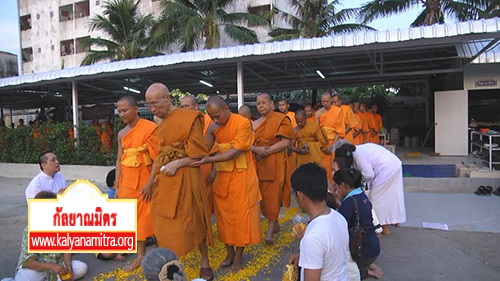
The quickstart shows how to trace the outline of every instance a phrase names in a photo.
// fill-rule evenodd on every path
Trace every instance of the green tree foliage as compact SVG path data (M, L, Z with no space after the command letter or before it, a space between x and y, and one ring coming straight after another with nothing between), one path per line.
M151 29L156 22L152 14L140 15L138 7L140 0L113 0L106 3L103 15L96 15L90 20L89 27L90 31L98 30L103 32L110 39L100 38L89 38L83 42L83 48L89 49L85 57L82 61L82 65L89 65L100 61L109 60L122 60L152 56L159 54L151 44L150 35Z

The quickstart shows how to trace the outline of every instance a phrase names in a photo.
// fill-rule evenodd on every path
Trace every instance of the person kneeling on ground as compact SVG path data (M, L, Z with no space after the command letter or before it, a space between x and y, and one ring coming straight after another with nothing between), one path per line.
M348 227L352 228L356 222L355 203L357 203L359 222L360 225L366 232L361 248L361 256L357 260L353 257L357 264L360 271L361 278L364 279L370 276L379 279L383 276L383 271L374 263L380 252L380 244L373 224L371 204L361 187L361 181L362 177L360 172L352 168L348 169L342 168L335 173L333 177L336 189L335 191L336 195L341 201L338 211L344 216L348 223Z
M12 280L38 280L54 281L59 280L57 275L62 276L70 272L73 274L71 280L76 280L82 278L86 275L88 269L87 264L77 260L72 260L72 253L28 253L28 247L29 243L28 238L28 227L26 227L23 234L21 253L16 271L15 279L9 279ZM42 191L37 193L34 199L53 199L57 198L55 193L47 191ZM9 280L8 278L1 281Z
M349 237L346 220L336 211L329 208L325 203L328 183L325 169L313 163L309 163L301 166L294 172L291 178L291 182L297 203L302 210L310 215L311 221L307 226L303 237L300 243L300 251L298 255L294 255L290 257L288 264L295 264L301 267L301 281L320 280L326 280L330 281L339 280L345 281L348 280L347 271L347 254L349 243Z
M174 252L170 250L163 248L157 248L153 250L143 259L142 264L143 275L147 281L168 281L172 280L179 281L183 281L187 280L185 276L184 269L184 265L178 261L178 258Z

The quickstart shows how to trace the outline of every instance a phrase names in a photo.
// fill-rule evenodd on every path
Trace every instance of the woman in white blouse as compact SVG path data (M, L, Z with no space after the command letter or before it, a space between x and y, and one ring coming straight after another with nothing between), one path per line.
M393 224L397 225L406 221L406 213L405 209L403 181L402 164L398 157L380 145L369 143L356 146L346 141L343 141L336 146L335 155L336 162L340 165L346 167L353 167L362 173L364 182L368 183L370 189L369 198L383 228L383 234L389 234L388 225Z

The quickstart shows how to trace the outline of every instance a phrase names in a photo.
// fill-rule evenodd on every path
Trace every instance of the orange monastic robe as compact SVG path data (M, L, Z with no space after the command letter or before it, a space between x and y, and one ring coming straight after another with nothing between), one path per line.
M154 232L151 215L151 208L150 204L143 201L141 192L143 187L148 181L150 177L153 162L158 155L160 149L156 133L157 125L153 122L141 118L136 125L122 138L122 145L123 153L121 161L121 172L119 180L118 198L128 198L137 199L137 241L145 241L147 237L152 236Z
M376 136L372 136L373 131L368 134L368 140L367 142L378 144L379 143L378 139L379 141L378 127L375 118L373 114L369 112L366 112L364 113L367 118L368 125L370 129L372 129L376 132Z
M360 133L356 136L358 137L353 138L352 144L357 145L363 144L363 129L365 125L367 130L367 124L366 124L362 121L362 117L358 114L354 113L353 115L356 119L358 123L359 124L355 127L354 128L355 131L360 131Z
M315 122L315 116L314 115L306 119L307 122Z
M101 145L101 150L107 152L111 151L112 145L111 138L113 134L113 125L109 123L102 123L102 131L100 135Z
M373 113L373 115L375 119L377 126L378 129L377 132L381 132L379 131L383 128L383 124L381 115L377 114L378 113ZM380 143L380 138L378 134L377 137L378 142L376 143Z
M319 165L322 163L321 150L328 146L328 142L325 137L322 130L317 123L313 122L307 122L302 129L298 129L295 134L296 144L297 147L301 147L307 144L310 152L307 154L296 154L296 167L299 167L304 164L311 163L315 163Z
M214 206L213 183L208 183L208 178L212 170L213 166L210 162L209 164L205 164L200 166L201 174L202 174L202 178L207 194L207 203L211 214L213 213L214 207ZM204 114L204 122L203 135L206 136L207 131L212 121L209 115L208 114ZM214 146L210 152L210 156L211 155L217 152L217 147L215 142Z
M345 124L343 118L343 114L341 108L335 106L331 106L331 108L318 118L319 124L323 131L325 136L329 142L329 146L331 146L334 140L337 135L342 138L345 134ZM322 152L322 164L326 171L329 180L333 181L333 178L331 174L332 171L331 166L333 162L334 157L334 153L326 154Z
M363 113L358 111L357 116L359 116L362 121L362 144L370 142L368 141L368 137L369 127L367 116Z
M254 135L250 121L245 117L235 114L231 114L226 124L216 129L214 133L220 153L233 148L244 151L239 156L234 159L216 164L217 175L214 184L214 192L215 214L220 241L231 246L243 247L249 244L256 244L260 242L260 222L258 204L261 199L259 187L259 180L256 172L255 163L251 149L254 142Z
M152 209L154 228L159 247L171 249L179 256L185 255L203 243L210 245L214 242L211 227L209 208L207 201L206 191L203 185L200 168L196 167L181 167L174 176L168 176L158 171L156 178L156 184L153 192ZM204 122L203 115L198 111L176 108L166 117L162 121L158 128L158 135L161 148L157 161L159 167L177 159L188 157L195 159L201 158L209 154L203 132Z
M287 116L290 118L291 122L293 128L297 127L297 124L295 118L295 113L291 111L288 111L286 115Z
M287 182L291 175L289 175L290 169L288 165L290 165L287 155L286 149L276 153L272 154L267 157L263 158L256 162L260 189L262 195L261 210L263 215L270 220L277 220L281 206L289 206L291 198L290 186ZM272 111L267 118L256 128L255 139L255 146L271 146L279 141L283 138L289 139L293 139L294 133L290 120L286 115Z
M359 127L358 120L354 117L355 115L350 106L346 105L342 105L341 108L342 109L345 126L347 132L347 128L350 128L349 133L348 131L343 138L351 143L355 142L354 141L354 134L355 130L359 129Z

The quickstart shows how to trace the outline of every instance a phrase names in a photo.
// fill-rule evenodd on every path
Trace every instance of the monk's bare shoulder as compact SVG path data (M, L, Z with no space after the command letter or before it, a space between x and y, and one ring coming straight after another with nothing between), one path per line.
M126 126L126 127L119 131L118 135L118 139L121 140L123 137L124 136L130 131L130 127L128 126Z
M316 110L315 117L318 118L321 116L325 113L326 113L326 109L324 107L322 108L317 111Z
M209 133L213 134L219 127L215 122L211 122L207 130L207 133Z
M254 121L253 122L253 127L255 131L262 123L265 119L264 115L263 117L262 115L260 118Z

